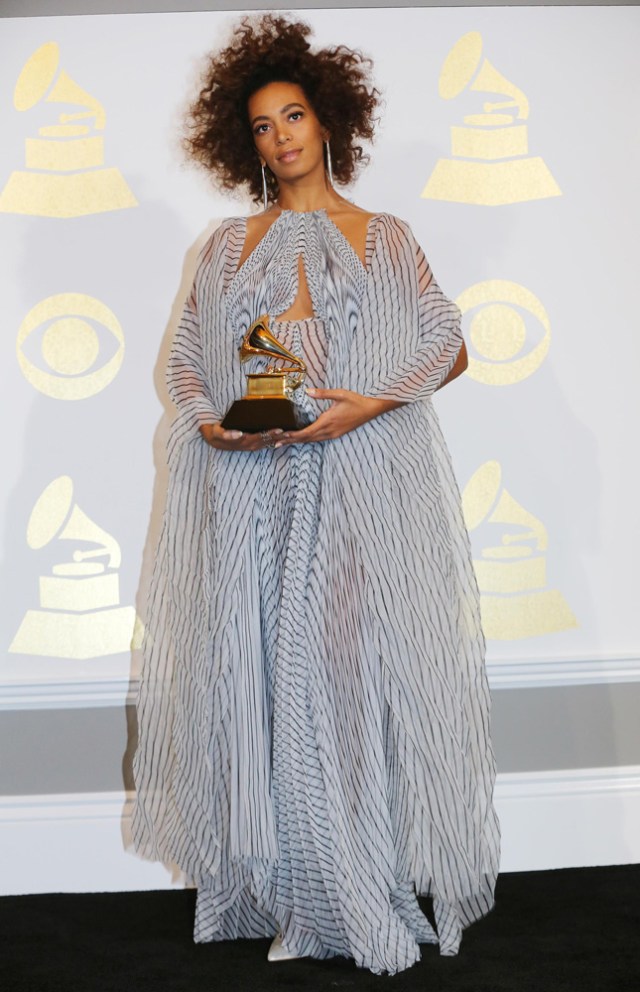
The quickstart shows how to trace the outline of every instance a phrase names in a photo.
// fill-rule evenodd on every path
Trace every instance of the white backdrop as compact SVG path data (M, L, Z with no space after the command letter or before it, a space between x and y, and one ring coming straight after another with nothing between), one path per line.
M320 45L342 42L371 53L386 106L370 166L349 195L369 210L395 213L411 223L445 292L461 304L472 362L469 373L436 397L466 505L481 588L490 660L614 659L637 654L638 474L635 431L638 422L636 284L640 160L637 121L639 10L632 7L504 8L303 11ZM201 241L224 215L249 212L251 205L213 193L204 178L182 165L178 137L183 106L196 87L201 56L222 40L239 14L197 13L5 19L0 64L0 226L2 230L2 395L4 400L0 684L102 683L129 676L134 612L143 613L144 581L162 504L164 444L168 411L162 376L167 352Z

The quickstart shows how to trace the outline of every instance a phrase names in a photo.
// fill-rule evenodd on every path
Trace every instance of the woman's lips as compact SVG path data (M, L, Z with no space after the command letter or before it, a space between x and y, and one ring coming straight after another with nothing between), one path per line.
M295 149L287 152L278 157L278 161L282 163L288 163L292 162L297 158L301 150Z

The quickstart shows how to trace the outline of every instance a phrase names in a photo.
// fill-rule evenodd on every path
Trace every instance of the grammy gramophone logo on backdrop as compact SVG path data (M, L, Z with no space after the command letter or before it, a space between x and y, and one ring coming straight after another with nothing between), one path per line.
M137 202L120 171L104 165L104 136L106 117L103 105L59 68L60 55L57 43L49 41L34 52L22 68L14 90L14 108L20 112L27 112L41 103L70 105L82 109L59 114L57 121L38 128L38 137L27 138L25 144L25 169L12 173L0 196L0 212L67 218L138 206Z
M68 476L59 476L46 487L33 508L27 527L27 542L30 548L37 551L55 541L73 542L74 551L52 567L52 574L41 575L39 579L39 607L27 611L9 649L12 653L84 660L125 652L131 649L136 617L134 606L120 606L119 577L121 554L118 542L86 515L74 501L72 479Z
M543 159L529 154L527 121L529 114L529 102L524 92L502 75L486 58L482 60L482 37L478 31L470 31L458 40L447 55L439 77L439 95L446 100L452 100L467 91L496 94L507 98L494 102L483 102L482 112L463 116L463 124L451 126L451 157L439 159L422 193L422 198L483 205L500 205L558 196L562 193Z
M43 299L28 312L19 328L16 344L17 360L24 377L44 395L60 400L81 400L99 393L111 383L121 367L124 355L124 337L120 323L114 313L99 299L81 293L61 293Z
M477 283L464 290L455 301L463 315L470 314L468 336L470 343L467 376L484 384L498 386L515 384L531 376L542 364L549 350L551 335L551 328L548 314L539 299L525 286L511 281L494 279Z
M502 484L502 471L499 461L487 461L479 467L468 482L462 494L463 512L469 533L476 531L484 544L479 558L473 560L481 596L482 626L488 639L513 640L556 632L579 626L576 619L560 590L547 588L546 568L547 532L542 522L515 500Z

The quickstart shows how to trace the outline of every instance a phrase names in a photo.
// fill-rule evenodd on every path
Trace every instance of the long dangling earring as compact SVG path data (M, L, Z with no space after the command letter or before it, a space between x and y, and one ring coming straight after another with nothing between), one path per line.
M330 185L334 188L334 181L332 167L332 162L329 141L325 139L326 159L326 169Z
M262 180L263 198L263 209L266 211L268 208L268 193L266 175L265 168L265 164L261 163Z

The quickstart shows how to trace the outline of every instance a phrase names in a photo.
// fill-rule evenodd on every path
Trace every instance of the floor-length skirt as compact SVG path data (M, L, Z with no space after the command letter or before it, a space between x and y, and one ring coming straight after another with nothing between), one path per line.
M488 735L486 677L483 670L450 674L442 657L454 657L459 646L447 642L441 610L448 611L450 624L464 623L454 581L449 601L441 590L431 618L427 644L412 635L415 613L429 608L428 603L406 602L405 579L391 574L392 558L375 557L388 541L382 519L379 538L358 537L358 508L326 463L327 442L267 449L257 455L260 463L245 555L235 593L235 642L224 749L206 755L222 783L209 814L224 845L214 871L203 865L194 880L198 890L194 936L197 941L269 936L281 931L290 952L322 958L341 954L376 973L396 973L420 959L419 943L438 943L443 954L457 953L462 927L491 909L497 864L498 829L491 801L494 768ZM323 385L325 347L323 322L313 319L276 325L277 338L308 363L307 385ZM429 534L429 552L445 574L451 557L450 534L441 539ZM416 894L433 895L435 930L420 909ZM263 780L256 786L255 767L265 768ZM318 513L318 492L326 512ZM387 664L394 652L404 656Z

